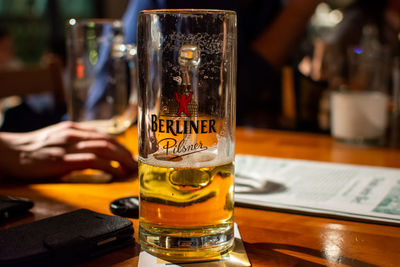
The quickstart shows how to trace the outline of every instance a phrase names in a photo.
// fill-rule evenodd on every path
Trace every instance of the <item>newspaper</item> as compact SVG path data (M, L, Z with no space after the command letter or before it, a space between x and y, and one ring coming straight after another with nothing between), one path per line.
M400 169L344 164L330 163L302 160L297 160L245 155L237 155L235 163L235 202L239 205L246 205L318 215L339 217L357 220L363 220L381 223L400 224Z

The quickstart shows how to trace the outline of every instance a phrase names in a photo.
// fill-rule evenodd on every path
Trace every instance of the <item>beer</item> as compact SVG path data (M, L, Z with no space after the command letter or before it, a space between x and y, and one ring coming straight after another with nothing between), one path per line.
M139 162L140 196L140 236L141 244L147 244L145 249L157 254L166 255L172 259L189 260L193 258L213 258L231 247L233 242L233 216L234 166L232 161L220 164L215 164L215 160L191 164L186 161L172 164L168 161L162 161L154 159ZM203 152L191 158L198 159L208 157L212 154ZM185 250L181 245L186 243L189 249Z

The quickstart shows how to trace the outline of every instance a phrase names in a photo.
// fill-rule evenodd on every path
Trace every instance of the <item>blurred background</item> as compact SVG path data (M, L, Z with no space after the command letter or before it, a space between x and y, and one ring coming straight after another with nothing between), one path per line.
M136 14L140 9L161 8L211 8L236 10L238 17L238 89L237 122L240 126L331 134L341 140L364 140L371 136L356 133L349 125L354 125L365 132L374 131L379 135L379 145L399 146L400 57L400 0L332 0L328 1L314 0L278 0L274 1L252 0L231 1L105 0L0 0L0 131L31 131L67 119L63 92L64 88L66 53L66 27L70 24L85 18L107 18L124 19L124 28L127 42L136 43ZM343 124L350 117L358 122L349 121L347 126ZM356 106L362 106L361 112Z

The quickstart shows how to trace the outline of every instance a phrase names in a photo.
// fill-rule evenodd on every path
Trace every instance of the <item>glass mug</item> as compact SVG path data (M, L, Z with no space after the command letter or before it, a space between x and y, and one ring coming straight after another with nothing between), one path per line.
M139 166L140 200L139 239L142 249L163 259L177 261L190 261L210 259L218 257L232 248L233 244L234 174L236 87L236 48L237 36L235 12L220 10L185 10L157 10L141 11L138 20L139 106L138 128L139 132Z
M65 93L69 118L73 121L82 122L82 126L110 134L121 134L136 120L137 110L137 97L136 50L135 46L124 44L124 40L122 22L118 20L97 19L78 21L70 19L67 34L67 68L68 72L67 87Z
M67 74L65 94L69 119L79 123L82 127L117 136L119 141L129 147L129 143L125 139L129 136L124 132L136 121L137 111L137 69L136 46L124 44L124 40L122 22L118 20L100 19L94 19L78 21L70 19L68 24L66 45L67 51ZM74 171L61 178L70 182L80 182L101 183L110 181L113 176L100 170L87 169ZM118 162L112 161L111 166L118 167Z

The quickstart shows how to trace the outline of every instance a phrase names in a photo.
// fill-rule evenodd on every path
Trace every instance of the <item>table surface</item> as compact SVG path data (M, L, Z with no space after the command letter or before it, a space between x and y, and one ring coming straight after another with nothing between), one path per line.
M400 228L398 227L310 216L273 211L235 207L235 220L239 227L248 255L253 266L395 266L400 263ZM400 150L377 147L360 147L339 143L324 135L238 128L236 132L236 153L296 159L304 159L331 162L393 167L400 168ZM109 204L113 199L139 194L139 186L136 176L126 180L103 184L32 184L28 185L18 184L0 184L0 194L28 197L34 201L35 205L30 214L22 218L0 224L1 229L59 214L80 208L85 208L110 215ZM139 245L110 253L101 257L87 261L81 265L88 266L136 266L138 261ZM137 151L137 138L136 129L132 127L120 140L128 145L133 151ZM135 237L137 241L138 220L132 220L135 228Z

